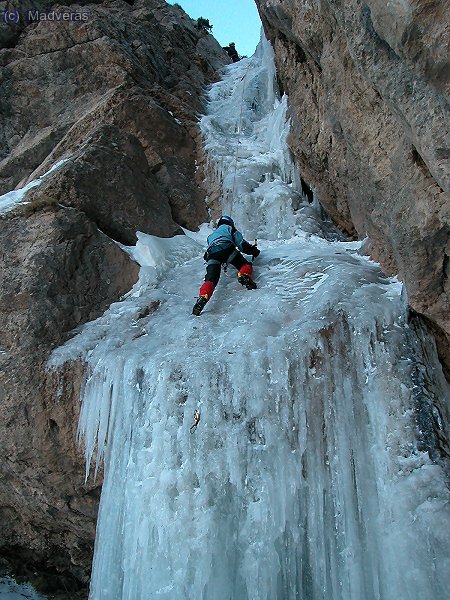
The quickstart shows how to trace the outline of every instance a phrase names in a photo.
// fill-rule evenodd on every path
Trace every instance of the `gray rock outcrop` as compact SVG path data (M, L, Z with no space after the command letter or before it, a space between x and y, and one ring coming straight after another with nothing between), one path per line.
M289 96L292 130L289 143L306 185L315 190L320 201L336 223L350 235L367 239L366 248L388 273L397 274L405 282L410 306L423 316L435 335L444 367L450 375L449 204L449 141L448 82L449 75L448 46L449 2L414 0L387 3L379 0L310 3L299 0L256 0L266 32L274 46L280 83Z

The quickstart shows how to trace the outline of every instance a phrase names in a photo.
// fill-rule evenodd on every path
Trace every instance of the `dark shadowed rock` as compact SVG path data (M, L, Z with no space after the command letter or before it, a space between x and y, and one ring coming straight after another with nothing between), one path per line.
M116 244L99 230L91 220L77 210L42 205L33 209L33 205L28 205L23 212L28 212L30 216L14 215L0 220L0 246L2 250L1 264L0 311L3 326L0 335L0 344L3 350L9 352L39 346L55 346L65 341L67 332L85 322L97 317L114 301L130 289L137 279L138 267Z
M29 199L38 201L41 196L49 197L63 205L80 209L96 224L99 229L115 240L128 245L136 244L136 230L148 232L162 237L183 232L173 220L169 203L149 165L142 146L136 137L122 133L118 127L110 125L99 125L85 142L57 172L46 180L34 193L30 193Z

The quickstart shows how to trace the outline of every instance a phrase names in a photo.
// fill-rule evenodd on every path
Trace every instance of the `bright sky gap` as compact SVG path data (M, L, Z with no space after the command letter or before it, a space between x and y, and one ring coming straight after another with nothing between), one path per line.
M217 0L182 0L176 1L168 0L169 4L179 4L191 18L196 19L200 17L208 19L213 28L211 33L223 47L234 41L239 55L251 56L254 52L260 37L261 21L254 0L227 0L227 3Z

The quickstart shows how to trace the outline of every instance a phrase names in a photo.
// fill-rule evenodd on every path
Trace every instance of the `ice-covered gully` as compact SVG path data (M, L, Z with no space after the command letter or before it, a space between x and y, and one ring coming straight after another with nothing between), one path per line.
M321 219L316 206L303 199L287 146L286 98L277 97L271 47L264 39L254 57L227 67L223 80L211 87L207 114L201 124L209 157L210 178L224 185L224 212L231 213L249 240L257 236L262 253L254 263L258 290L243 290L229 271L200 318L189 314L203 273L202 244L208 230L166 241L141 234L136 248L131 250L142 265L140 281L130 294L53 355L53 365L81 355L89 366L80 421L80 436L86 447L87 468L104 459L105 468L90 595L91 600L320 600L437 600L445 597L449 576L449 531L448 493L438 455L428 451L433 445L433 430L423 430L434 417L429 399L444 401L446 388L431 341L407 324L406 304L400 283L383 275L379 267L358 253L359 244L342 241ZM430 412L418 430L418 409ZM196 409L202 415L196 429L190 431Z

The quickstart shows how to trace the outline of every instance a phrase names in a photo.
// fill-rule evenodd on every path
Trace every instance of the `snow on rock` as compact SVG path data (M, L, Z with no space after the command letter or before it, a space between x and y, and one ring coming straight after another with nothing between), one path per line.
M1 600L45 600L45 597L39 594L28 584L19 585L12 579L8 577L0 577L0 596Z
M18 204L22 202L25 196L26 192L35 187L37 187L54 171L64 164L69 159L63 159L56 163L45 173L37 179L30 182L23 187L17 190L14 190L0 196L0 214L5 213L13 209Z
M258 237L262 253L255 261L256 290L241 289L231 266L199 319L190 313L204 273L201 245L196 234L164 240L141 234L134 255L143 264L140 281L124 301L115 305L52 355L53 366L81 354L89 364L78 433L85 444L87 469L104 459L105 473L99 516L90 595L91 600L185 599L226 600L318 599L347 600L405 600L444 597L449 574L448 549L450 526L443 469L421 446L416 417L424 393L443 398L448 393L433 346L408 327L402 284L384 275L377 264L358 254L359 244L336 241L320 233L322 225L315 207L302 202L293 176L288 178L284 150L269 145L286 134L273 82L274 68L266 41L253 58L228 67L224 79L212 88L204 136L212 164L219 165L226 184L233 169L234 143L224 132L225 99L230 102L227 128L239 118L240 103L234 89L246 69L262 120L271 134L263 140L250 124L255 117L253 105L246 100L242 115L248 134L240 139L250 158L239 164L241 192L227 205L248 239ZM421 366L434 374L428 390L416 373ZM241 191L250 178L259 182L254 191ZM248 213L248 202L255 202L261 209ZM200 412L198 427L192 429L195 410ZM287 196L279 203L277 189ZM262 182L261 164L268 173Z

